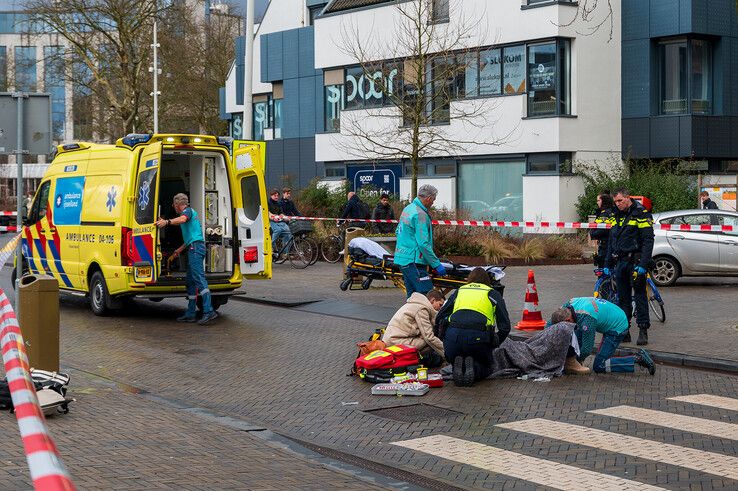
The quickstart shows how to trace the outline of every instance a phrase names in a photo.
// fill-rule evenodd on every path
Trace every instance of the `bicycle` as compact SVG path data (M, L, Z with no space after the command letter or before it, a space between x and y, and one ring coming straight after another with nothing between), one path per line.
M310 247L311 254L309 258L308 265L312 265L316 263L319 257L319 245L309 234L313 232L313 226L310 221L302 220L292 220L289 224L290 230L293 236L298 242L303 241L307 242Z
M338 262L343 254L344 244L344 225L338 225L339 230L338 234L332 234L326 237L321 241L320 246L321 255L326 262L330 263L334 263Z
M273 254L273 262L277 264L283 264L288 258L292 267L296 269L303 269L308 266L313 255L313 248L312 241L309 241L302 237L291 235L287 242L278 247L279 251Z
M617 304L618 298L616 283L612 275L606 275L603 268L597 268L593 271L597 277L594 289L593 297L601 298ZM664 302L656 286L651 277L650 272L646 272L646 293L649 306L651 310L660 322L664 323L666 319L665 306ZM636 311L635 300L633 300L633 308L634 316ZM636 277L636 273L634 273L634 278Z

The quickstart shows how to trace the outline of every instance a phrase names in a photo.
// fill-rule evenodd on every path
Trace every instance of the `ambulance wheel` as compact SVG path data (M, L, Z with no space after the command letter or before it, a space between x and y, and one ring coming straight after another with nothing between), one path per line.
M103 275L99 270L92 275L90 282L90 289L89 298L91 309L95 315L102 316L106 315L109 311L110 298Z

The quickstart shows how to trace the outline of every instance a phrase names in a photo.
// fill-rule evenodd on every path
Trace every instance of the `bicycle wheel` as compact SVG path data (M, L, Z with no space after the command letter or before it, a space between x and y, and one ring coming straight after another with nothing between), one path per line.
M300 238L295 238L292 242L288 256L292 267L296 269L303 269L307 267L312 256L312 247L308 242Z
M610 278L606 278L600 285L597 291L600 298L612 302L617 303L616 293L614 285Z
M654 295L650 295L648 299L649 305L654 314L660 322L664 323L666 319L666 316L663 301L659 301Z
M316 241L310 237L305 236L304 239L306 241L310 244L312 254L308 265L314 265L317 261L319 259L320 253L318 245Z
M321 253L324 260L330 263L334 263L338 262L341 258L341 250L343 249L340 237L332 235L325 238L321 243Z

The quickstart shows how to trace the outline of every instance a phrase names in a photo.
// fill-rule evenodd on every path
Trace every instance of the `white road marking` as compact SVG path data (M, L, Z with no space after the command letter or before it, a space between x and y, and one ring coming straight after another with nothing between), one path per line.
M623 405L604 409L588 411L592 413L645 423L675 429L682 431L702 434L724 439L738 440L738 424L717 421L653 410Z
M612 489L643 490L661 490L662 488L581 468L529 456L478 443L441 435L435 435L416 439L396 442L392 444L496 473L505 475L544 486L569 491L600 491Z
M635 437L566 423L538 418L496 425L499 427L555 439L608 451L694 470L732 479L738 479L738 457L729 456Z
M690 395L667 398L672 400L713 407L735 411L738 411L738 399L718 396L707 394L698 394L694 395Z

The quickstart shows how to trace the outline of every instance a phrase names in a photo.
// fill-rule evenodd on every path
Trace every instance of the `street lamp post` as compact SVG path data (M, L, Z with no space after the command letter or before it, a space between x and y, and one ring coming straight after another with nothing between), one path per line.
M242 127L242 139L248 139L252 138L252 92L253 68L253 50L254 28L254 0L246 0L246 11L245 46L244 87L244 94L243 101L244 105Z
M151 94L153 97L153 132L158 134L158 97L160 93L158 89L158 76L160 72L158 65L158 52L159 44L157 38L157 23L155 19L153 26L153 44L151 45L153 49L153 66L149 68L153 75L153 91Z

